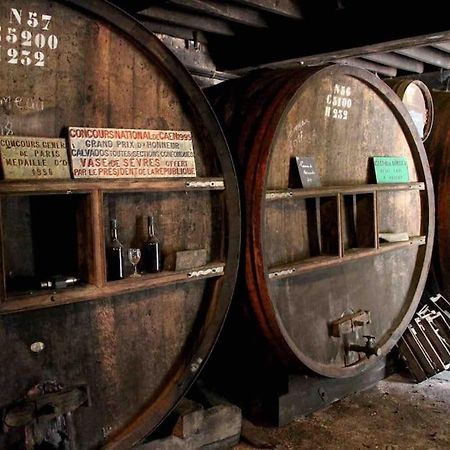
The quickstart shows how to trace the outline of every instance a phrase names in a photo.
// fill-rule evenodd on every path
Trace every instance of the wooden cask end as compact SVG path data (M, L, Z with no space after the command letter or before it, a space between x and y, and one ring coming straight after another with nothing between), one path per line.
M426 144L426 149L433 177L436 196L436 228L435 243L433 255L432 271L439 288L445 297L450 298L450 259L449 248L450 242L449 238L450 222L450 180L448 175L450 164L450 135L449 131L450 119L450 92L433 90L432 94L435 107L435 123L431 134Z
M432 130L434 119L434 105L431 92L430 91L426 84L419 80L415 80L398 78L390 79L384 81L390 86L403 102L410 115L423 142L427 140Z
M386 84L367 71L349 66L338 65L300 70L276 70L256 73L236 81L226 82L208 90L208 94L227 132L242 184L245 240L241 263L247 300L236 298L237 304L250 305L252 313L278 361L296 371L307 369L322 375L336 378L354 376L371 367L392 349L410 321L422 293L429 266L434 230L434 207L432 182L423 145L403 104ZM408 182L375 184L372 156L405 157L408 168ZM314 157L314 168L321 181L321 187L301 187L296 162L296 157ZM399 241L398 233L403 234L405 241Z
M0 342L0 406L4 423L0 437L0 448L32 442L43 445L43 436L55 435L63 448L130 448L156 428L186 392L210 354L226 316L236 279L240 241L240 214L237 181L229 151L219 125L204 95L182 65L160 41L132 18L104 1L5 0L0 3L1 46L0 73L0 134L53 138L66 137L68 127L191 131L197 176L193 178L174 178L0 181L1 215L0 240ZM116 281L107 280L105 246L109 241L110 219L118 219L119 236L125 250L142 244L146 236L145 225L149 214L154 216L165 262L164 271ZM46 277L57 271L74 271L83 283L64 289L16 292L10 281L21 276ZM175 269L174 255L193 250L190 259L183 253L184 267ZM126 262L127 276L132 266Z

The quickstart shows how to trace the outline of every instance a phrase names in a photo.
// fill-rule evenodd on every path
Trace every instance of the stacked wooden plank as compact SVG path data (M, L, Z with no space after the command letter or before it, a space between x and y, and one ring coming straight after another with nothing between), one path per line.
M404 361L417 382L421 382L434 375L450 368L450 302L440 294L434 297L430 297L421 309L419 309L398 344L400 355Z

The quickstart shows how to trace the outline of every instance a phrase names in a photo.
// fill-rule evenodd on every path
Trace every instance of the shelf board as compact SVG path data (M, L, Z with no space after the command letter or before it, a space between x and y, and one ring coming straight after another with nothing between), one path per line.
M342 264L351 261L363 258L376 256L385 253L414 246L424 245L426 242L426 236L411 237L408 241L380 244L380 248L358 248L345 250L343 257L335 256L321 256L309 258L302 261L271 268L269 270L269 279L273 280L290 277L317 270L324 269Z
M29 295L15 296L8 300L0 304L0 314L5 314L51 307L94 300L98 299L126 294L178 283L189 282L209 278L223 276L225 265L223 262L213 262L204 266L187 270L179 271L167 271L154 274L146 274L139 278L128 278L121 280L109 282L103 287L98 287L90 285L61 290Z
M137 192L141 191L166 192L192 191L207 190L225 190L224 178L183 178L181 179L135 179L75 180L38 180L16 181L0 181L0 194L29 194L52 193L88 193L94 191L101 190L105 192Z
M326 186L313 188L278 190L269 190L266 194L266 200L269 201L284 199L299 198L307 198L331 196L335 196L339 194L346 195L370 193L382 191L398 191L421 190L425 190L425 182L409 182L407 183L383 184L351 185L352 186Z

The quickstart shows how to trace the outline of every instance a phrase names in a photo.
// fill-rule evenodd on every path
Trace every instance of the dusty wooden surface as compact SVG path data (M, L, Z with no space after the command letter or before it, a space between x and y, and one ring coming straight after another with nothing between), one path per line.
M435 185L436 199L436 228L435 247L433 257L433 271L436 277L442 293L445 297L450 298L450 255L448 251L449 245L449 235L450 221L449 194L450 186L447 172L450 164L449 139L448 126L450 122L449 112L450 100L450 96L447 92L441 91L433 91L433 99L435 107L435 122L429 139L426 143L426 148L429 159Z
M136 23L102 1L3 1L0 7L2 39L12 49L0 62L1 118L9 123L8 131L15 135L65 138L69 126L181 130L192 131L198 179L187 181L219 180L222 187L190 188L184 180L129 182L111 180L82 182L2 183L2 280L9 275L50 276L54 271L75 272L84 284L77 288L18 297L2 283L3 315L0 319L0 338L4 344L0 356L0 408L5 408L25 395L29 389L50 379L67 387L83 383L89 386L90 403L71 412L76 437L72 438L78 448L128 448L152 430L172 408L192 382L212 348L226 313L235 281L239 243L239 205L233 167L221 132L202 94L181 66L154 37ZM106 281L105 246L109 239L109 219L116 217L119 223L119 236L125 248L139 243L144 231L140 225L149 213L154 215L167 262L175 251L206 248L209 263L223 270L217 275L206 265L202 274L187 270L175 273L172 268L160 274L143 277L134 285L128 280L112 283ZM35 33L53 35L53 48L36 49ZM22 53L17 60L12 56L28 47L20 41L28 37L22 30L32 33L31 63ZM45 346L40 353L30 352L30 345L41 341ZM38 28L28 27L28 20L35 25L28 12L37 12ZM9 25L19 40L3 39ZM41 54L45 57L44 65L35 65ZM4 443L12 436L1 435Z
M260 328L283 360L297 369L303 364L321 374L334 377L352 376L375 364L377 357L366 357L362 352L346 352L347 345L355 342L364 345L363 335L373 335L381 356L391 349L411 318L423 289L428 269L434 229L433 189L423 146L404 107L396 95L381 81L367 72L354 68L336 66L327 68L255 73L246 79L226 82L208 91L230 136L230 144L240 166L245 202L245 256L243 260L249 299ZM411 183L425 183L425 191L388 189L368 191L368 185L374 183L372 156L403 156L407 159ZM328 324L344 314L369 309L373 321L340 340L329 336ZM310 188L316 195L296 195L302 189L293 162L297 155L313 157L323 188ZM378 240L378 232L407 232L411 240L409 245L389 248ZM288 192L292 189L292 195L267 198L272 193Z

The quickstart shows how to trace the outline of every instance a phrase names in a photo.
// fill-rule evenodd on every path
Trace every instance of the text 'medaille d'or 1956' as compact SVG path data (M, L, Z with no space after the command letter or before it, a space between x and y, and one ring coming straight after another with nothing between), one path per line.
M23 179L67 179L72 177L79 179L136 178L156 178L197 177L191 131L153 130L98 128L81 128L71 127L68 131L68 140L62 139L12 136L0 137L0 150L4 180Z

